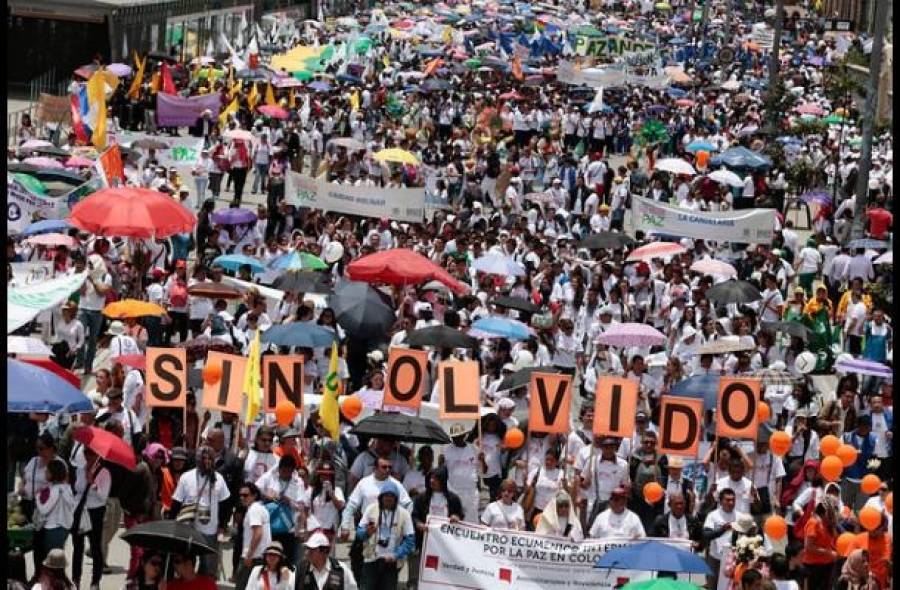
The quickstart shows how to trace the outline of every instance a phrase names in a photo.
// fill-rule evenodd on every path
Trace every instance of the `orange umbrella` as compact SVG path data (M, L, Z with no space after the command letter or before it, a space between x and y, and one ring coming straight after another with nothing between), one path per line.
M143 317L146 316L160 316L166 313L165 309L158 305L150 302L132 299L125 299L108 304L103 310L104 315L108 317L117 319Z

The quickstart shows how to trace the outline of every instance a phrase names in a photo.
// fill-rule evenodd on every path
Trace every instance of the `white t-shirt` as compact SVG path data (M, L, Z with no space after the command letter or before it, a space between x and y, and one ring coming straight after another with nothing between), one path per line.
M209 479L202 478L196 468L181 475L172 499L182 504L198 502L198 510L203 507L209 507L210 520L204 524L198 519L196 523L197 530L206 535L215 535L220 524L224 526L225 523L219 523L219 502L226 500L230 497L230 493L221 474L214 472L214 483L210 484Z
M311 505L312 513L323 529L336 531L339 528L341 512L335 507L333 500L335 497L341 503L345 502L345 497L341 488L332 486L332 495L327 500L324 491L311 500Z
M645 531L639 517L633 512L627 509L618 514L609 509L599 513L590 529L589 537L594 538L623 537L626 538L640 538L646 536Z
M249 557L253 559L262 558L264 550L272 543L270 522L269 515L267 510L262 502L258 501L252 503L245 514L243 522L243 531L244 529L241 557L244 558ZM261 525L262 531L262 536L259 543L252 555L249 555L250 545L252 534L252 527Z
M752 495L751 491L753 486L749 478L743 477L737 482L731 480L730 476L720 477L716 482L717 493L725 489L729 489L733 490L736 496L735 511L743 513L749 513L752 500Z
M89 280L85 282L85 292L80 296L79 303L80 310L101 311L106 304L106 300L105 296L98 293L94 288L92 283ZM96 281L99 286L112 287L112 278L107 272L100 281Z
M847 307L844 328L847 336L863 336L865 324L867 313L866 305L861 301L854 303L851 301ZM850 325L855 318L856 322L851 331Z
M449 517L449 512L447 497L441 492L434 492L432 495L429 507L429 515L444 517Z
M448 488L458 494L468 494L477 488L478 476L478 467L477 450L473 445L467 444L463 447L458 447L452 444L444 447L443 454L448 473Z
M552 470L547 470L544 466L537 470L532 470L528 476L528 484L535 480L535 475L538 475L535 486L534 503L534 507L540 510L544 510L548 502L554 498L556 494L561 488L563 473L558 467Z
M255 483L267 472L273 467L277 465L279 458L271 452L267 453L261 453L253 449L250 449L244 462L244 477L245 481L251 481Z
M490 528L521 530L525 529L524 513L521 505L516 502L508 505L500 501L495 501L488 505L481 516L481 522Z
M822 255L817 249L810 247L805 247L799 251L797 256L800 263L798 270L799 273L813 273L818 271L822 263Z

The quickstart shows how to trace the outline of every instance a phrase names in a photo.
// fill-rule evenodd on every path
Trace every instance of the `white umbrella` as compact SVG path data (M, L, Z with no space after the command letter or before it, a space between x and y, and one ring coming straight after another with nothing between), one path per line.
M491 252L475 260L471 266L474 270L490 274L505 276L522 276L526 274L524 267L517 262L507 257L497 253Z
M728 277L737 277L737 270L730 264L723 261L712 259L702 259L692 263L689 270L708 275L720 275Z
M725 90L731 91L735 91L741 88L741 83L736 80L729 80L721 84L721 88Z
M665 171L681 175L696 175L697 173L693 166L685 160L677 158L665 158L657 162L654 168L657 170Z
M892 265L892 251L888 251L880 256L874 260L874 264L885 264Z
M736 174L728 170L723 170L712 171L708 176L710 179L721 184L725 184L734 187L743 187L744 183L742 179Z
M42 341L36 338L20 336L7 336L7 352L20 355L43 356L50 356L52 353L51 349Z

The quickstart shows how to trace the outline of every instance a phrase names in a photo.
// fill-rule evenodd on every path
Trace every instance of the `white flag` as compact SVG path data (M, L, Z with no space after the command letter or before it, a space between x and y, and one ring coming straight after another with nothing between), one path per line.
M122 57L122 61L127 61L128 57L128 51L127 34L123 34Z
M213 41L212 37L210 37L207 44L205 56L208 57L213 57L215 50Z
M596 94L592 102L589 106L588 111L589 113L593 113L601 111L603 107L603 88L602 86L597 89Z
M248 24L247 18L246 17L246 13L242 13L241 16L240 27L240 31L242 31L247 28Z

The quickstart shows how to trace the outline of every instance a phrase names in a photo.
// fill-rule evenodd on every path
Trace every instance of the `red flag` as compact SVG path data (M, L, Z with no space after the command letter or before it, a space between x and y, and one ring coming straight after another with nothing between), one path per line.
M425 569L433 569L436 571L438 570L439 560L438 556L434 555L426 555L425 562Z
M511 569L505 568L499 568L498 573L499 579L502 581L506 581L511 583L512 573Z
M104 175L107 185L110 187L124 186L125 182L125 177L124 168L119 147L117 144L113 144L110 148L103 152L98 159L98 164Z
M161 92L168 94L176 94L176 88L170 72L168 64L164 63L161 66L161 75L162 85Z
M424 70L425 78L431 75L439 68L444 64L443 58L436 58L427 64Z
M70 102L72 122L72 126L76 134L77 140L84 143L88 142L90 138L88 136L85 128L83 122L80 109L80 101L78 95L72 94L70 97Z

